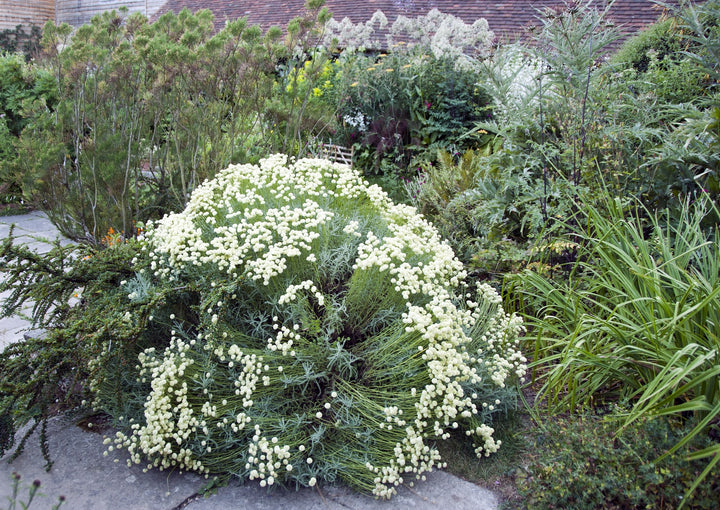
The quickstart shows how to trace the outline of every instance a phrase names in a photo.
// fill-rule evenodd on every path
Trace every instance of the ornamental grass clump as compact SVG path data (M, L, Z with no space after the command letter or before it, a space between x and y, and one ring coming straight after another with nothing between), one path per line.
M525 374L525 361L518 347L522 320L503 311L497 292L482 284L476 299L467 293L462 265L433 227L409 206L393 204L379 187L369 185L350 167L316 159L292 160L274 155L254 165L231 166L195 190L184 212L168 215L150 227L136 264L141 267L135 277L123 283L132 309L151 299L157 288L173 288L187 298L159 308L149 322L168 335L165 347L149 347L139 354L136 370L135 398L124 398L126 429L107 442L129 451L129 462L255 480L262 485L308 486L341 480L362 491L389 499L398 485L444 465L435 444L457 430L472 438L478 456L489 455L501 445L493 437L492 418L514 406L512 382ZM107 409L113 405L98 383L98 405Z

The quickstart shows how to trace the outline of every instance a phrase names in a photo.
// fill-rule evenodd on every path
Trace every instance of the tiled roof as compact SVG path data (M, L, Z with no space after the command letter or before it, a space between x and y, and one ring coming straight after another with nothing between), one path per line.
M400 15L415 17L426 14L435 7L443 13L452 14L469 23L484 17L499 40L513 40L523 35L525 28L536 23L538 10L549 6L558 8L565 3L561 0L507 1L468 0L366 0L360 1L338 0L326 0L326 6L338 22L347 16L355 23L368 20L376 10L382 10L391 24ZM194 12L205 7L213 11L217 30L223 27L226 19L248 18L249 24L259 25L265 29L274 26L285 27L290 19L304 14L305 0L168 0L159 12L178 12L186 7ZM649 0L616 0L610 11L610 17L625 33L630 34L655 21L661 13L661 8ZM598 7L605 5L604 1L595 1Z

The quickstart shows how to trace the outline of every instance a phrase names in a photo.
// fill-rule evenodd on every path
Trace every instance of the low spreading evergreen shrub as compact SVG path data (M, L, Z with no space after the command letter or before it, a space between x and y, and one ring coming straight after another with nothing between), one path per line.
M687 446L668 457L659 458L689 432L690 428L680 420L664 417L644 418L623 431L617 420L595 414L586 413L580 416L552 418L533 431L527 466L516 473L516 484L524 500L522 508L535 509L561 508L566 509L676 509L684 502L685 508L700 509L716 508L720 479L716 471L688 498L686 494L706 465L704 461L689 456L713 444L710 436L695 437ZM717 437L717 426L711 434Z

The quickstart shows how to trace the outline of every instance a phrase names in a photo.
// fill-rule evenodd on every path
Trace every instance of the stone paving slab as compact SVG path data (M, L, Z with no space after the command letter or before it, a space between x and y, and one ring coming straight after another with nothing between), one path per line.
M45 469L45 461L39 447L38 430L29 438L24 452L10 464L7 455L0 461L0 508L4 508L3 504L11 495L10 473L16 472L21 475L21 484L24 488L34 480L41 481L40 491L44 497L32 503L31 509L41 510L52 507L60 495L66 496L66 503L60 508L69 509L118 510L123 509L152 510L175 509L205 485L205 480L197 475L170 473L155 470L143 473L141 466L128 467L123 456L118 452L107 456L103 455L107 448L104 444L102 434L84 431L70 420L57 418L49 421L48 432L50 454L54 464L48 473ZM27 494L27 490L21 490L20 495Z
M31 436L22 455L11 463L7 462L9 454L0 460L0 509L11 495L10 475L15 471L22 476L19 503L27 493L27 487L34 480L39 480L41 497L33 501L31 508L39 510L50 509L61 494L67 499L62 508L69 510L79 509L108 510L126 509L139 510L224 510L228 509L287 510L387 510L404 509L427 510L441 509L452 510L497 510L499 501L492 492L444 472L428 472L426 481L416 483L413 487L399 486L398 494L387 502L356 493L346 487L325 487L318 489L287 490L262 488L255 481L241 485L233 483L204 498L201 494L207 480L195 474L150 470L144 473L142 466L126 464L126 451L115 451L105 455L104 434L87 431L75 425L74 421L64 417L50 419L48 430L50 454L54 464L49 472L44 470L45 462L39 447L38 430Z
M14 224L14 234L17 243L25 244L31 249L40 253L45 253L50 250L54 241L59 240L64 244L70 243L59 232L44 213L38 211L34 211L27 214L8 216L0 216L0 240L5 240L8 236L11 228ZM6 318L0 318L0 351L11 343L22 340L24 334L31 326L31 322L18 315ZM8 294L3 292L0 296L0 307ZM27 307L21 312L28 316L31 312L31 307Z
M412 487L404 486L398 487L398 493L389 500L378 500L370 496L359 494L346 487L325 487L320 490L304 489L297 491L281 492L264 489L255 484L248 484L244 486L230 486L219 489L216 494L206 499L200 497L188 503L184 508L190 510L215 510L235 508L265 510L281 509L286 510L386 510L406 509L425 510L491 510L497 508L497 499L493 493L445 472L439 471L427 474L427 481L417 483Z
M69 243L62 236L44 213L38 211L34 211L27 214L10 216L4 216L0 217L0 239L4 239L8 237L12 225L14 225L14 234L17 242L25 244L32 249L42 253L49 251L53 241L60 240L64 243Z

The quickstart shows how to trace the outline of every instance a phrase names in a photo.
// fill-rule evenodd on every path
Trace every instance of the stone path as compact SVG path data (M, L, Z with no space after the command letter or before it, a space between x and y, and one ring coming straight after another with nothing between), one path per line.
M243 486L232 484L205 498L199 495L207 481L194 474L152 470L144 474L140 466L126 467L124 452L113 452L106 456L102 434L85 431L68 419L60 417L51 420L48 431L50 451L54 464L50 472L46 472L36 433L28 442L24 453L11 464L7 462L8 455L0 460L0 508L6 508L12 494L11 473L18 472L22 477L18 505L26 500L28 486L34 480L41 480L40 496L33 501L30 508L40 510L52 508L61 494L67 499L61 508L69 510L177 510L181 509L196 510L254 509L261 510L386 510L405 509L426 510L497 510L499 503L494 493L444 472L428 473L426 482L419 482L412 487L402 486L391 501L378 501L371 497L357 494L344 487L324 487L320 490L309 489L293 490L270 490L262 488L255 482ZM15 234L21 242L40 252L50 250L49 242L61 237L44 214L34 212L26 215L0 217L0 239L8 236L10 225L15 224ZM0 350L10 343L22 341L24 332L31 324L18 316L0 320Z
M12 225L14 225L14 234L17 243L21 243L38 252L44 253L50 250L54 241L59 240L64 243L69 242L63 239L61 235L45 214L36 211L28 214L11 216L0 216L0 239L5 240L8 236ZM21 340L31 324L27 320L19 316L15 316L7 318L0 318L0 351L7 345L12 342ZM8 293L0 293L0 306L6 297ZM0 279L2 273L0 267ZM29 313L28 309L24 310Z

